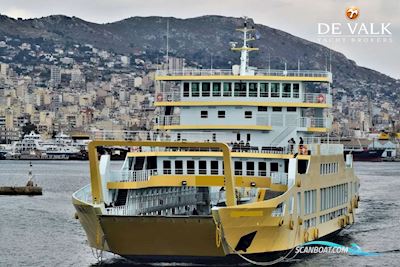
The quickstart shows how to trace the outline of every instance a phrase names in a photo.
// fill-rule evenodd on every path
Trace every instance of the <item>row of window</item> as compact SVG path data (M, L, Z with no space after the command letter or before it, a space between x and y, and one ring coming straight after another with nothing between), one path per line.
M325 175L329 174L338 173L339 167L339 163L337 162L333 163L322 163L320 166L320 173L321 175Z
M226 118L226 111L224 110L219 110L218 113L217 117L220 118ZM244 118L252 118L253 116L252 111L245 111L244 114ZM200 117L203 118L208 118L208 111L200 111ZM287 112L296 112L298 108L294 107L288 107L286 108ZM275 112L282 112L282 107L272 107L272 111ZM265 107L260 107L259 106L258 111L263 112L267 112L269 108Z
M344 204L348 201L348 185L349 184L345 183L343 184L337 185L320 189L321 194L320 201L320 210L324 210L328 209Z
M317 212L316 211L316 202L317 204L316 197L316 191L315 189L313 190L309 190L304 192L304 202L305 204L304 209L305 214L309 214Z
M216 160L208 162L204 160L195 161L193 160L176 160L172 162L169 160L163 160L163 174L201 174L222 175L223 173L223 162ZM247 161L246 162L240 161L234 161L234 175L257 176L267 176L267 162L258 162L257 167L255 162ZM279 168L279 164L276 162L269 162L269 172L278 172ZM172 164L174 164L174 173L173 172ZM184 163L187 165L184 167ZM196 173L196 168L198 171ZM184 169L186 172L184 173Z
M288 98L292 97L295 98L299 98L300 88L300 84L297 83L255 82L183 82L183 97L211 97L209 96L218 97L258 97L273 97L277 98L281 97Z
M304 220L304 226L305 228L314 227L316 226L316 217L311 218L306 220Z
M342 208L320 216L320 223L323 223L333 219L341 216L347 214L347 207L343 208Z

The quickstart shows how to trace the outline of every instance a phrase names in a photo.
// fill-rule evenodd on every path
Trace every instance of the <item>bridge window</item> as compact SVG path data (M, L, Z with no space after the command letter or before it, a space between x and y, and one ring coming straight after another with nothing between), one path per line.
M268 107L260 106L258 106L258 111L261 112L267 112L268 111Z
M210 83L206 82L203 82L202 85L202 96L205 97L209 97L210 95Z
M175 174L183 174L183 161L181 160L176 160L175 163Z
M272 110L274 112L281 112L282 111L282 107L273 107Z
M280 84L278 83L271 83L271 97L278 98L280 97Z
M200 96L199 87L199 83L197 82L193 82L191 87L192 91L192 97L198 97Z
M205 161L199 161L199 174L207 174L207 162Z
M273 172L277 172L279 171L278 166L279 168L278 163L274 162L271 162L270 165L270 171Z
M258 175L260 176L264 176L268 175L265 173L267 172L266 169L266 162L259 162L258 165Z
M287 98L291 96L291 84L289 83L283 83L282 86L283 86L283 90L282 97L283 97Z
M295 98L299 98L299 84L297 83L293 83L293 97Z
M269 84L267 83L260 83L260 97L268 97L269 95Z
M249 176L254 176L254 162L246 162L246 175Z
M208 111L201 111L201 118L208 118Z
M195 162L192 160L188 160L187 163L187 174L195 174Z
M246 97L246 83L234 83L234 96L237 97Z
M257 83L249 83L249 97L256 97L258 96L257 91Z
M221 83L213 83L213 94L212 92L213 97L217 97L221 96Z
M167 160L164 160L163 163L163 174L171 174L171 161Z
M287 107L287 112L296 112L297 110L297 108L295 107Z
M213 175L217 175L219 172L219 161L211 161L211 174Z
M223 96L226 97L231 97L232 95L232 84L230 83L225 82L224 84L223 82Z
M242 162L240 161L235 161L234 164L235 175L242 175Z
M190 84L188 82L184 82L183 87L183 96L185 97L189 97L190 95Z
M245 118L252 118L252 111L245 111Z
M218 111L218 118L225 118L225 111Z

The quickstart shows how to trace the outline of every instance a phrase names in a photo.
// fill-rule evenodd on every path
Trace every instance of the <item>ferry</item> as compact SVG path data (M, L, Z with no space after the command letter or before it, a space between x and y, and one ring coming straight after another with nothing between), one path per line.
M155 99L156 113L154 130L147 132L137 132L131 140L95 140L89 143L90 184L73 193L72 202L91 247L137 260L153 260L204 262L209 259L222 260L236 258L250 261L253 256L290 251L305 242L325 238L354 223L359 199L359 181L354 172L352 154L343 157L343 145L320 141L330 139L316 136L329 135L332 119L330 113L332 102L331 90L332 76L330 71L258 69L249 65L249 53L258 49L249 45L254 39L254 28L246 23L238 30L243 38L241 46L231 43L231 50L240 52L240 65L235 65L230 69L200 69L158 70L155 77L157 88ZM131 147L119 169L113 169L108 155L98 155L97 147L120 146Z

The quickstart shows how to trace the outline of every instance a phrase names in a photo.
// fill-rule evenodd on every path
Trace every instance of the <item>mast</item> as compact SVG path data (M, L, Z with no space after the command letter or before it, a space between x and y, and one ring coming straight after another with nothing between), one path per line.
M253 41L256 39L250 36L252 35L248 34L248 33L252 31L255 31L254 27L248 28L247 25L247 17L244 17L244 24L243 28L235 29L243 33L243 38L242 36L243 43L242 47L238 47L238 48L234 47L230 49L233 51L241 51L241 55L240 60L241 60L240 69L240 75L249 75L249 52L260 50L257 48L249 47L247 42Z

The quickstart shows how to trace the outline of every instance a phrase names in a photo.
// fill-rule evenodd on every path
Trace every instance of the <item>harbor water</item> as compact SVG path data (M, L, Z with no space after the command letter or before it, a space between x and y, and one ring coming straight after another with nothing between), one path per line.
M80 161L37 161L32 163L36 183L43 187L43 196L0 196L0 266L95 266L97 262L87 244L84 232L78 221L74 219L74 209L71 203L71 196L74 191L89 183L89 173L88 162ZM400 262L400 163L383 163L355 162L356 172L360 179L361 183L360 193L361 197L360 205L356 215L356 223L351 227L342 231L334 242L349 246L352 242L358 244L364 251L380 253L376 256L365 257L340 254L323 254L309 255L290 262L290 266L399 266ZM0 161L0 186L22 185L26 184L29 167L29 161ZM109 253L104 253L104 260L102 266L122 266L139 265ZM166 262L167 267L175 264ZM115 168L122 162L117 162ZM249 266L244 262L242 266Z

